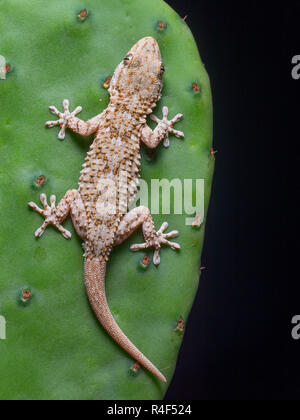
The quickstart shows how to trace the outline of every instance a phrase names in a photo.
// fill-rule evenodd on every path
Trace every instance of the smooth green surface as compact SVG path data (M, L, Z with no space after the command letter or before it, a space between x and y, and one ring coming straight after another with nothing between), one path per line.
M160 118L162 105L168 105L171 117L181 111L185 118L175 127L185 132L185 141L170 136L170 149L159 147L154 159L148 160L145 148L142 152L142 178L148 181L154 178L205 178L205 208L208 204L214 163L209 151L212 139L212 107L209 80L200 59L195 42L187 26L173 10L161 0L50 0L0 0L0 52L14 68L5 81L0 79L0 210L0 312L7 320L7 341L0 341L0 399L160 399L168 388L143 369L135 375L130 374L131 358L110 339L96 320L86 297L83 281L83 262L81 245L69 220L63 225L74 234L69 242L50 226L39 240L33 237L34 230L42 224L42 218L27 207L27 201L39 202L39 193L56 194L59 200L69 188L76 188L81 167L91 139L82 138L68 132L65 141L57 140L58 128L46 129L43 122L53 118L47 107L54 103L61 111L63 98L70 98L72 110L77 104L85 107L80 117L85 120L97 114L108 105L108 93L101 85L137 40L145 36L154 36L160 44L165 68L163 96L155 112ZM166 219L172 229L180 230L181 253L164 248L161 253L161 265L157 268L151 263L145 271L140 268L141 253L130 253L129 244L144 241L140 231L112 253L107 272L107 292L109 304L116 321L133 342L150 358L170 381L174 372L177 355L182 339L174 329L179 318L187 319L198 285L198 274L204 229L197 230L185 225L186 215L154 215L156 228ZM22 288L30 288L34 296L27 305L20 305L18 301ZM42 188L32 188L37 175L46 175L47 179ZM85 7L90 13L85 22L79 22L75 15ZM156 24L159 19L167 23L166 29L158 33ZM200 93L196 94L191 88L193 81L200 84Z

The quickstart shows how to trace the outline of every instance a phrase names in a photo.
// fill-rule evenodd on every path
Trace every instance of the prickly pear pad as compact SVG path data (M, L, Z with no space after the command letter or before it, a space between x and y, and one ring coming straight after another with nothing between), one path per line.
M194 39L185 22L163 0L78 0L53 1L0 0L0 55L6 59L6 77L0 80L0 154L2 158L0 169L0 315L6 319L6 340L0 340L0 399L161 399L167 387L149 373L135 365L133 360L109 338L94 316L87 299L83 282L83 251L69 219L63 225L74 234L69 242L51 228L37 241L32 234L41 223L41 217L28 209L27 201L38 202L40 193L56 194L59 200L69 188L76 188L80 170L91 139L82 138L68 131L65 141L57 140L57 130L44 128L44 122L51 119L48 106L52 104L60 108L63 98L69 98L72 106L82 105L84 109L79 118L86 120L97 114L107 106L109 97L106 87L116 66L135 42L145 36L153 36L159 42L165 67L163 96L154 113L161 118L162 106L167 105L172 116L181 111L185 117L175 128L186 133L183 141L170 136L171 145L167 150L161 145L153 156L143 147L141 175L148 183L152 179L205 179L205 211L208 205L215 157L210 153L212 138L212 106L209 80L200 58ZM119 325L133 342L171 381L184 328L198 286L200 259L204 234L204 223L197 229L185 224L186 214L169 215L153 215L157 228L166 219L172 229L179 229L182 250L177 253L168 249L162 250L160 266L156 267L143 254L129 252L130 243L144 242L140 231L114 250L107 268L107 297L113 315Z

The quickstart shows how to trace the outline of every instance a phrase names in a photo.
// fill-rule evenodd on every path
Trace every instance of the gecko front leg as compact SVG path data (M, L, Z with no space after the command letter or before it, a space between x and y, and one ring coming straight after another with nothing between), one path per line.
M146 242L141 244L134 244L129 248L133 251L149 248L154 248L153 264L158 265L160 262L160 253L161 245L165 245L170 247L175 250L180 250L180 245L174 242L171 242L167 239L173 238L179 235L178 231L175 230L168 233L164 233L168 227L168 223L164 222L158 231L155 230L153 219L148 208L143 205L132 210L124 216L120 223L115 237L114 246L121 244L125 240L140 226L142 226L143 234Z
M163 145L168 148L170 144L169 139L169 133L173 134L179 138L184 138L184 133L173 128L174 124L182 119L183 114L178 114L172 119L168 121L168 107L164 106L163 109L163 119L161 120L153 114L149 117L158 124L153 132L150 127L146 125L142 128L141 135L141 140L150 148L156 148L163 139Z
M69 111L69 102L66 98L63 102L64 112L62 113L54 106L50 106L49 109L52 113L59 117L59 119L55 121L47 121L45 124L46 127L53 127L59 125L61 128L57 137L62 140L65 136L66 128L68 128L77 133L83 136L88 136L93 133L97 131L99 126L102 114L98 115L86 122L76 117L82 110L81 106L76 107L76 109L72 112Z
M42 209L32 202L28 203L29 207L36 211L43 216L45 220L41 227L35 231L35 237L40 237L44 232L47 226L51 224L57 228L66 239L71 238L71 233L60 224L65 220L69 213L71 214L72 221L78 235L84 240L86 236L87 224L87 219L83 202L79 193L77 190L69 190L56 207L55 205L56 199L56 195L51 195L50 200L50 206L48 205L46 196L45 194L41 194L40 198L44 208Z

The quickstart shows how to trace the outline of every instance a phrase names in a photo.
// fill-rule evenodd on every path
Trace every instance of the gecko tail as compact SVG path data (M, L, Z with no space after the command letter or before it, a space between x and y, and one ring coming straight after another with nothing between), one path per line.
M134 345L125 335L115 321L108 306L105 289L105 284L106 262L93 259L85 259L84 272L85 270L85 285L90 303L100 323L111 337L129 354L133 357L133 359L143 366L163 382L167 382L165 377Z

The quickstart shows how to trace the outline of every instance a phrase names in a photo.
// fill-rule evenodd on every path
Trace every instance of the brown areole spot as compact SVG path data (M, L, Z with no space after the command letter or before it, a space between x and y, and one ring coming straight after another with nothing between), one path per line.
M182 336L184 331L185 323L182 317L180 316L177 322L177 325L174 330L180 337Z
M210 151L211 156L213 156L214 157L218 151L215 151L211 146Z
M200 91L200 85L198 83L194 82L192 84L192 89L195 93L199 93Z
M146 255L140 260L139 265L140 269L145 270L147 270L150 264L151 260L150 256Z
M177 328L181 330L185 329L184 328L184 321L181 317L178 321Z
M157 23L157 30L159 31L163 31L165 30L167 26L165 22L161 20L160 19Z
M130 375L134 377L136 377L139 373L141 369L141 366L136 360L131 366L129 370Z
M106 89L108 89L110 85L112 77L110 76L108 76L105 80L103 84L103 87Z
M21 297L23 302L27 302L32 296L31 291L28 289L24 289L22 292L22 297Z
M3 69L4 73L7 73L11 71L11 65L10 64L6 64Z
M146 268L149 264L151 260L149 256L144 256L141 263L143 266L144 267Z
M0 72L3 76L4 74L4 79L5 79L7 74L10 72L11 72L12 68L10 64L6 63L3 67L0 68Z
M82 22L83 22L87 19L88 15L88 13L87 9L84 9L80 11L77 15L78 20Z
M136 360L132 366L131 365L131 370L134 372L138 372L140 369L140 365Z
M41 176L38 176L35 183L38 187L43 185L45 183L46 179L47 178L43 175L39 175Z

